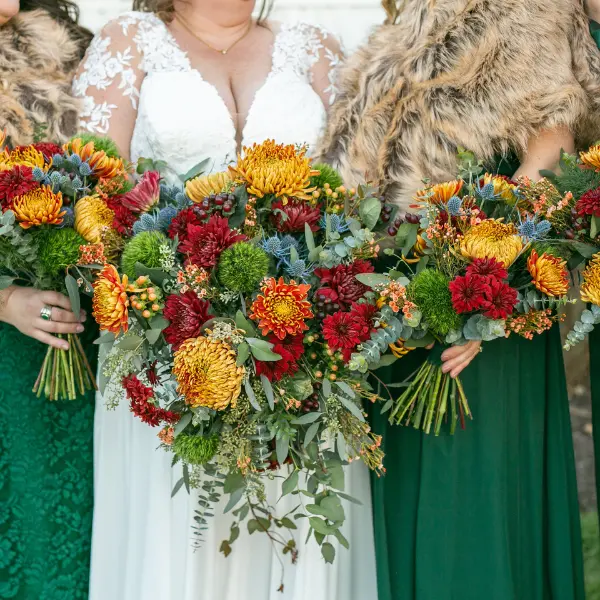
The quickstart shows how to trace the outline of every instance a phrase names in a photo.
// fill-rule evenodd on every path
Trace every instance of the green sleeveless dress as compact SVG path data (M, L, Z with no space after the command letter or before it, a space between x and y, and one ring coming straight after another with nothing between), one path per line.
M88 586L93 497L93 428L94 394L72 401L51 402L30 392L45 354L44 346L7 325L0 323L0 598L20 600L85 600L88 596ZM90 330L82 341L90 350L90 361L96 347L91 345L96 334Z

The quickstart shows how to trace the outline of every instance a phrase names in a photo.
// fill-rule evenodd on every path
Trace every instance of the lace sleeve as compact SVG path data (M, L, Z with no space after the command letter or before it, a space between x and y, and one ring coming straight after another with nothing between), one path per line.
M336 82L336 78L339 68L343 61L344 54L343 49L338 39L330 33L322 29L318 29L317 34L319 39L318 46L318 59L311 68L312 78L312 86L322 99L326 106L333 105L337 91Z
M141 67L142 59L139 36L139 19L134 16L125 16L108 24L93 40L78 70L73 82L73 92L75 96L84 99L79 124L81 130L112 137L124 155L128 155L137 113L138 100L144 73Z

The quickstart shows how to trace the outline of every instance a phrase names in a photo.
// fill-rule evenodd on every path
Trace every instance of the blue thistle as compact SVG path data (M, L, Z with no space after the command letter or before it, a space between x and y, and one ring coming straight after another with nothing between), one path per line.
M494 187L493 183L489 183L478 189L478 193L483 200L493 200L495 197L494 191Z
M260 243L260 247L267 253L274 256L278 256L282 246L281 241L278 236L275 235L268 238L264 238Z
M64 210L63 222L57 228L73 228L75 220L74 217L74 210L70 207L66 207Z
M144 213L146 214L141 215L140 219L134 223L133 228L134 236L144 232L153 231L157 231L162 230L157 220L156 216L148 213Z
M39 167L34 167L32 171L32 173L34 180L38 182L42 182L46 179L46 175L44 171Z
M87 177L91 176L93 171L92 170L90 166L87 162L83 162L79 167L79 174L83 177Z
M298 240L291 235L287 234L281 240L281 250L288 253L293 246L299 253L300 249L300 244Z
M519 227L519 234L524 238L528 240L538 240L544 238L549 232L551 228L551 225L549 221L545 220L536 223L533 218L528 216L525 221L523 221Z
M69 162L73 165L77 167L81 166L82 162L83 162L80 156L76 154L73 154L69 156Z
M167 206L159 211L157 218L157 223L162 230L166 231L170 225L172 220L177 216L178 212L177 208L173 206Z
M83 184L82 180L78 177L80 176L75 176L72 181L72 184L74 188L78 190L82 188Z
M330 230L341 234L346 232L350 229L346 221L345 216L341 215L333 214L329 215ZM320 220L319 225L321 229L325 230L327 226L327 218L324 214Z
M450 215L454 217L459 215L461 210L462 204L462 200L457 196L453 196L448 200L447 205L447 210Z
M286 266L285 270L288 275L296 279L305 280L310 277L313 272L315 267L312 265L307 266L305 261L303 259L299 259L290 264L288 261L284 261Z
M60 154L54 154L52 158L52 163L55 168L61 168L61 165L62 167L64 161L64 157Z

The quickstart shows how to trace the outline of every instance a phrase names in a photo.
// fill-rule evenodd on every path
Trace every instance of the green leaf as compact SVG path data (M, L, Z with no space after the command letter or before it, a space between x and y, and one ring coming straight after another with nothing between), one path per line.
M340 491L335 492L339 497L348 501L356 505L361 506L364 504L359 500L351 496Z
M181 488L183 486L184 482L184 478L183 477L179 479L173 488L171 495L171 498L173 498Z
M252 519L247 522L247 526L249 534L252 534L257 531L262 531L260 524L257 519Z
M598 248L595 246L590 244L586 244L581 242L574 241L570 243L570 244L575 251L585 258L591 258L594 254L598 252Z
M250 335L255 336L257 332L253 324L246 318L242 312L238 310L235 317L236 328L243 330L246 334Z
M331 481L331 486L337 490L343 490L345 486L345 477L344 470L341 464L336 464L334 465L329 465L328 469Z
M136 335L129 335L119 339L114 345L122 350L129 351L137 350L141 346L143 342L142 338Z
M322 389L323 395L326 399L332 395L332 389L331 382L327 379L323 379L322 384Z
M318 433L320 425L317 421L311 425L307 430L305 436L303 444L306 448Z
M381 285L388 285L390 282L390 278L387 274L373 273L365 273L354 276L358 281L371 288L374 288Z
M229 500L223 511L225 513L227 513L233 509L239 502L242 498L244 493L244 487L237 489L231 493Z
M305 222L305 235L307 247L310 253L311 252L316 249L314 238L314 236L309 224Z
M349 547L349 542L341 532L339 529L335 531L333 535L335 536L343 547L348 550L350 546Z
M0 290L4 290L5 289L13 284L16 278L15 277L5 276L0 276Z
M190 493L190 483L189 468L187 464L183 464L183 477L185 486L188 493Z
M342 381L336 381L335 384L346 394L351 398L355 398L356 397L356 393L355 392L346 382Z
M142 262L136 262L134 269L137 277L144 276L148 276L153 283L160 286L171 276L166 272L160 269L146 267Z
M272 386L270 381L265 375L261 375L260 377L263 389L265 393L270 410L273 411L275 407L274 395Z
M187 426L191 423L193 416L191 412L185 412L181 417L178 422L174 426L174 436L176 436L183 432Z
M343 405L358 419L363 422L365 421L364 416L360 408L356 405L354 401L342 395L339 395L338 398Z
M226 540L223 540L220 546L219 551L224 554L225 559L226 558L231 554L232 550L230 543Z
M108 331L104 331L96 340L94 340L93 344L98 345L100 345L108 343L114 343L116 338L115 337L114 333Z
M227 494L231 494L235 491L239 489L244 489L245 483L244 477L241 473L237 472L230 472L227 476L225 480L223 488L223 492Z
M325 535L321 533L315 532L314 534L315 540L319 546L325 541L326 537ZM309 529L309 535L310 533L311 529L310 531Z
M593 240L595 238L600 230L600 217L598 217L594 215L593 214L591 218L590 231L590 236Z
M236 365L239 366L243 365L246 362L250 355L250 348L248 344L244 342L237 347L238 354L236 362Z
M282 484L282 496L288 495L297 488L299 476L299 471L295 469Z
M161 329L149 329L151 330L146 330L145 333L146 338L150 344L154 345L159 339L161 337L162 331Z
M310 517L309 520L310 525L315 531L324 535L329 535L333 533L337 528L328 526L326 522L322 519L318 517Z
M364 226L368 229L373 230L377 224L381 211L382 206L380 200L376 198L368 198L360 202L359 209L359 215Z
M290 519L286 517L285 517L281 519L281 522L282 526L288 529L292 530L296 530L297 528L296 524Z
M304 425L312 423L318 420L321 416L321 412L309 412L293 420L292 423L294 425Z
M406 348L414 348L425 347L435 342L435 338L430 334L426 334L423 338L417 339L410 339L405 342Z
M276 454L279 465L283 466L288 456L289 452L290 439L288 435L284 435L284 436L276 438Z
M187 181L205 173L208 166L210 165L211 159L207 158L192 167L188 172L183 175L179 176L183 183L187 182Z
M245 391L252 406L256 411L260 411L261 409L260 405L257 400L256 395L248 379L245 380L244 385Z
M281 359L281 355L272 352L273 344L264 340L250 337L246 339L247 343L249 344L252 355L258 360L267 362L272 361L277 361Z
M229 218L229 226L232 228L239 228L243 223L246 216L246 208L248 200L248 196L246 188L244 185L238 185L233 192L236 199L235 211Z
M324 559L326 563L332 564L334 562L336 553L335 548L330 542L326 542L321 545L321 552Z
M392 354L387 354L382 356L375 367L372 367L372 370L376 370L376 369L389 366L394 363L398 360L397 357Z
M80 297L79 288L76 280L71 274L67 274L65 278L65 283L71 305L71 309L74 314L79 317L81 309L80 302Z
M344 510L338 498L332 495L326 497L321 500L320 504L310 504L305 507L310 514L322 516L333 522L343 521L345 518Z
M298 261L299 260L299 256L297 250L294 246L290 246L290 261L292 264Z
M398 230L395 239L396 247L402 248L402 252L406 257L416 242L418 233L419 225L417 224L403 223Z
M239 526L235 524L231 526L231 530L230 534L229 543L232 544L238 539L240 534L240 530Z
M169 326L170 322L165 318L161 315L156 315L150 319L149 323L152 329L158 329L162 331Z

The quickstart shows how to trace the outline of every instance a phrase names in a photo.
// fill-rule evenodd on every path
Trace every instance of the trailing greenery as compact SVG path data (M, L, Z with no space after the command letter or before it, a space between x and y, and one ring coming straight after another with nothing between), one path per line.
M122 257L122 267L125 274L132 280L136 278L135 264L139 262L149 269L160 268L162 256L161 251L161 247L169 244L169 239L162 233L158 231L147 231L139 234L132 238L125 246Z
M563 160L561 163L562 172L554 178L553 182L561 193L564 194L571 191L575 198L579 198L586 191L600 187L600 174L593 169L583 169L573 160Z
M269 265L269 257L265 251L260 248L249 243L239 242L224 251L221 255L218 266L218 278L222 285L231 290L244 293L252 292L268 273Z

